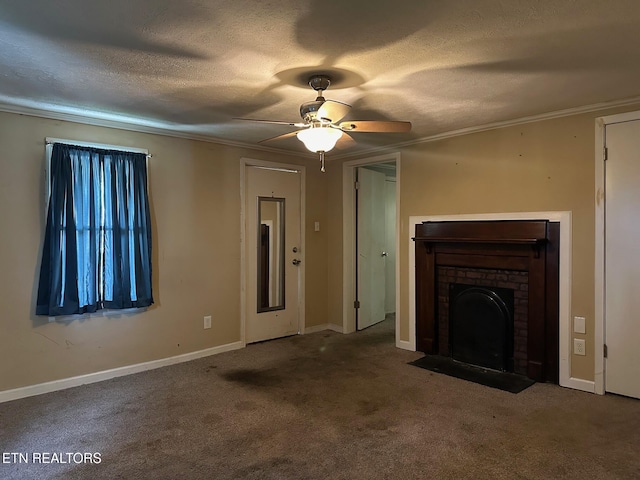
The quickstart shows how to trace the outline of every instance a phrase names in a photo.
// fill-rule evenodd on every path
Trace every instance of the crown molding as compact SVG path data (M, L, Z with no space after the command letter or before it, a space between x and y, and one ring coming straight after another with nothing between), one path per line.
M605 102L544 113L505 121L495 122L477 126L456 130L441 133L408 141L380 147L376 147L362 151L348 153L332 156L332 159L341 159L376 153L387 153L391 151L396 151L402 148L423 143L427 143L460 136L491 130L541 121L548 120L604 110L614 108L640 104L640 96L625 99Z
M232 147L262 151L273 153L315 158L313 154L305 152L293 152L289 150L223 139L210 135L181 131L177 125L166 124L162 122L154 121L155 125L151 125L151 122L143 119L132 118L125 120L113 118L107 118L108 116L96 112L80 113L67 112L54 109L9 103L0 99L0 112L18 114L95 126L159 135L218 144Z
M309 152L294 152L284 149L223 139L210 135L182 131L178 125L136 118L118 119L116 115L103 114L98 112L89 112L83 113L67 111L53 106L44 107L40 106L12 103L5 97L0 97L0 112L4 112L72 122L83 124L173 137L219 144L232 147L310 158L317 156ZM491 130L530 123L637 104L640 104L640 96L625 99L605 102L555 111L504 121L497 122L445 132L408 141L380 147L366 148L353 152L327 156L327 161L377 154L393 152L405 147Z

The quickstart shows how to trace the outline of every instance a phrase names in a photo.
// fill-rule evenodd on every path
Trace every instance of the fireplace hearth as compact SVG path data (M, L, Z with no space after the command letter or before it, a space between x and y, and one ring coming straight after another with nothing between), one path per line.
M462 362L496 370L519 373L537 381L558 382L558 359L559 223L542 220L507 220L503 221L462 221L426 222L416 225L415 239L416 271L416 349L427 354L449 357Z

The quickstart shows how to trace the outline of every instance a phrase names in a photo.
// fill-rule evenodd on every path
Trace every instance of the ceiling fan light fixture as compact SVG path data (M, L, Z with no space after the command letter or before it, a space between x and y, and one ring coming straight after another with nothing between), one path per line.
M333 149L343 133L340 129L328 127L313 127L297 132L297 136L300 141L304 143L305 147L310 151L316 153L323 152L327 152Z

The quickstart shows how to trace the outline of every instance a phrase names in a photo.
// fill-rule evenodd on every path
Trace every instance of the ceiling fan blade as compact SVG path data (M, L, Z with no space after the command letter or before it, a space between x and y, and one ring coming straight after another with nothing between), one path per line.
M263 123L273 124L286 125L294 127L305 127L308 125L304 123L296 123L283 121L269 120L256 119L244 118L234 117L233 120L237 120L254 122Z
M343 150L352 147L356 145L355 141L350 135L345 132L344 131L341 137L337 142L336 144L336 148Z
M316 118L321 119L326 119L332 122L330 123L335 123L342 119L349 112L352 107L349 105L344 103L331 100L326 100L320 107L317 112Z
M298 132L299 131L294 131L288 133L269 138L259 141L260 144L275 141L281 140L295 136Z
M411 131L411 123L403 121L361 121L355 120L353 121L348 121L340 123L339 127L345 131L350 132L364 132L399 133Z

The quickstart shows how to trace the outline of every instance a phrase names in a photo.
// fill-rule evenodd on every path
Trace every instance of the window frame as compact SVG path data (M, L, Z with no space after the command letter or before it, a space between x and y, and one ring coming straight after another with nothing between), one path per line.
M94 148L106 150L114 150L132 153L142 153L146 155L147 182L147 192L149 188L149 160L152 156L146 148L124 146L72 140L53 137L45 137L45 163L44 222L44 227L46 230L47 214L51 193L51 162L53 147L54 143L59 143L81 147ZM135 307L123 309L101 309L95 312L87 312L80 314L53 316L47 316L48 322L68 322L74 320L82 320L97 317L126 316L135 313L146 311L149 307Z

